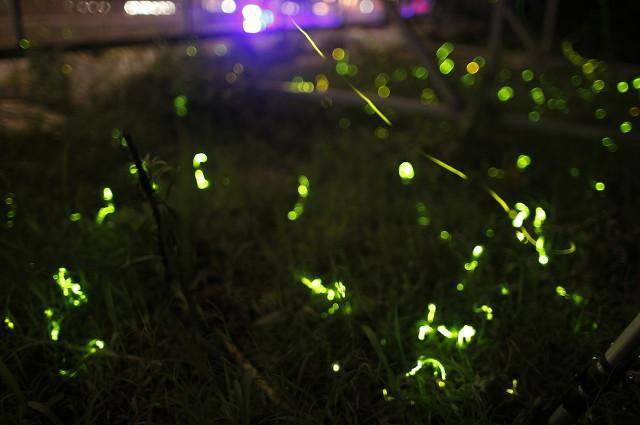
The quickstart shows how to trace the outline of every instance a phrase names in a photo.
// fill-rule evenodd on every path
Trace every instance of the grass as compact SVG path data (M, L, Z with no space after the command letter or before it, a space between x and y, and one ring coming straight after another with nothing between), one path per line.
M152 72L135 78L88 106L71 110L60 133L4 134L0 186L6 219L0 231L3 312L15 325L2 327L0 423L411 423L452 424L527 423L536 409L562 393L573 373L608 345L635 314L638 300L637 147L628 142L613 153L592 142L501 131L487 118L486 130L464 139L451 124L395 115L389 138L375 137L380 122L358 110L291 102L217 82L230 64L190 64L165 58ZM200 307L207 327L203 332L179 312L172 289L166 284L157 249L155 223L115 129L132 132L158 187L158 195L171 207L186 295ZM490 186L512 206L518 201L544 208L548 217L542 228L550 252L576 243L575 254L551 255L548 266L540 266L535 248L518 242L511 220L481 186ZM584 423L627 424L640 414L640 390L620 383L602 396ZM469 324L478 332L464 349L435 332L421 341L416 337L430 302L437 306L434 324L457 330ZM333 303L302 285L301 277L320 278L325 285L343 281L347 294L334 314L326 314ZM87 303L77 307L68 304L51 276L64 266L87 294ZM276 407L224 345L230 339L285 402ZM297 189L300 174L311 181L302 216L292 222L286 215L299 200ZM421 356L438 359L446 370L445 386L427 364L413 376L406 376ZM200 151L209 156L202 168L212 187L197 190L191 160ZM98 225L95 220L105 187L112 188L115 212ZM464 171L472 178L467 183L428 160L426 152ZM44 309L51 307L60 321L60 338L52 342ZM412 162L416 177L404 185L397 173L402 161ZM464 270L476 244L485 247L476 270ZM186 117L177 117L173 99L181 93L188 98ZM516 168L516 157L526 152L533 161L524 171ZM104 341L104 348L91 353L86 344L93 339ZM487 176L490 166L504 171L502 179ZM480 309L483 304L493 308L492 321ZM593 190L595 180L605 182L605 191ZM556 286L565 287L568 297L558 296ZM81 220L70 221L71 213L81 213Z

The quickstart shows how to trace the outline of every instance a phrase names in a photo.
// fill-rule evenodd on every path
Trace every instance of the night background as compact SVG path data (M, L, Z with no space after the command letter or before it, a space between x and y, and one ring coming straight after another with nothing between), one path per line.
M640 424L640 306L640 136L640 2L603 0L576 2L552 0L237 0L145 1L0 0L0 424L15 424L616 424Z

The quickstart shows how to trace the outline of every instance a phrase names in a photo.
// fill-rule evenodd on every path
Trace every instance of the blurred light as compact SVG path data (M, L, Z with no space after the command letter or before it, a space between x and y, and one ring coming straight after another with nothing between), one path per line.
M230 14L234 12L235 12L237 5L236 7L236 2L233 0L223 0L221 4L221 9L223 13Z
M175 14L176 8L174 2L170 1L127 1L124 5L124 10L127 15L151 15L155 16L166 15L171 15Z
M441 63L440 62L439 69L441 73L446 75L452 72L455 66L455 65L454 61L449 58L445 58Z
M332 56L334 59L339 61L344 59L345 57L345 50L341 48L334 48L332 52Z
M480 67L477 62L472 61L467 64L466 69L469 74L475 74L479 71Z
M627 92L629 88L629 86L627 82L623 81L617 83L617 88L618 92L623 93Z
M514 92L512 88L509 86L503 86L498 90L497 95L498 99L503 102L505 102L509 100L514 97Z
M525 169L531 164L531 160L530 156L524 154L520 154L522 155L519 155L516 161L517 168L521 170Z
M262 15L262 9L258 5L252 4L247 4L242 9L242 14L244 18L243 25L243 30L247 33L251 33L251 34L260 32L263 28Z
M526 69L522 71L521 76L523 81L528 82L532 81L534 77L534 72L528 69Z
M627 133L631 131L632 130L632 126L631 122L627 121L621 123L619 127L621 132L622 133Z
M313 13L318 16L325 16L329 13L330 9L328 4L323 2L317 2L313 4L312 9Z
M378 87L378 93L379 97L384 98L385 98L389 97L390 93L390 89L385 85Z
M595 93L599 93L601 91L605 88L605 82L602 80L595 80L592 85L592 89Z
M293 16L298 14L299 13L300 7L298 3L291 1L286 1L281 4L281 5L280 9L283 14L289 16Z
M409 162L404 162L399 165L398 170L399 176L404 180L411 180L415 175L413 167L411 163Z
M372 13L374 9L374 5L372 1L370 0L362 0L359 6L359 10L364 14L368 14Z

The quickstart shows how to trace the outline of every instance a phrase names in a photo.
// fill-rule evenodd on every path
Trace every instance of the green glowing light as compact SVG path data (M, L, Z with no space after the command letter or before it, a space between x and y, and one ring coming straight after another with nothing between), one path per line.
M186 115L188 110L187 109L188 98L184 95L180 95L176 97L175 96L173 104L176 114L181 117Z
M415 175L413 165L409 162L404 162L399 165L398 170L399 175L401 179L407 181L413 179Z
M24 50L28 50L31 46L31 41L25 38L23 38L19 40L18 44L20 48Z
M390 90L388 86L384 85L382 86L380 86L377 91L379 97L384 98L385 98L389 97L390 93Z
M439 68L440 72L443 74L447 75L451 73L454 69L455 68L455 64L453 60L449 58L446 58L440 63Z
M44 310L45 319L46 317L48 324L49 337L53 341L58 341L61 327L60 324L60 320L54 318L54 312L52 308L48 308Z
M437 102L437 97L435 93L432 89L427 88L423 90L421 94L421 102L425 104L432 104Z
M80 284L76 282L73 282L72 278L67 276L67 271L65 267L60 267L57 273L52 276L55 282L62 291L65 298L68 303L74 306L78 306L87 302L87 298L82 289Z
M540 119L540 113L536 111L532 111L528 113L528 119L532 122L538 122Z
M476 330L472 326L468 325L464 325L458 332L457 339L457 347L462 348L471 341L472 337L476 335Z
M115 208L113 204L111 203L106 206L101 208L100 208L97 214L96 219L96 223L98 224L102 224L107 216L115 212Z
M531 157L525 154L522 154L518 156L516 161L516 165L519 170L525 170L531 163L532 162Z
M605 183L598 181L599 182L595 182L594 187L596 191L604 191L605 189Z
M497 95L498 99L502 102L504 102L508 101L514 97L514 90L509 86L503 86L497 91Z
M533 223L534 227L538 233L540 231L543 224L547 217L546 212L540 207L536 207L534 219Z
M510 290L506 284L501 284L500 289L500 294L504 296L506 296L510 294Z
M401 68L396 68L393 73L391 78L395 81L404 81L407 77L407 73L405 69Z
M490 228L485 231L485 235L489 238L493 238L495 234L495 231L492 229Z
M600 92L604 89L606 84L605 83L603 80L595 80L592 85L592 89L595 93L599 93Z
M626 134L624 133L628 133L632 130L633 126L632 126L631 122L627 121L623 122L622 122L619 127L621 133Z
M307 186L301 185L299 185L298 188L298 195L299 193L300 197L305 198L307 197L309 192Z
M294 211L292 210L287 213L287 218L292 221L294 221L298 218L298 214Z
M476 245L473 250L472 253L473 257L476 258L480 257L482 254L484 250L483 246L479 245Z
M387 388L383 388L381 392L382 392L383 398L386 401L390 401L394 400L394 397L390 396L388 391Z
M210 182L206 179L202 170L198 169L199 170L195 170L194 175L196 181L196 185L198 189L202 190L206 189L210 186Z
M421 66L420 66L413 68L413 74L415 78L423 80L427 78L428 76L428 72L426 68Z
M518 383L517 379L513 379L511 388L508 388L505 390L507 394L512 395L517 395L517 387Z
M632 80L632 84L635 89L639 89L640 91L640 77L637 77Z
M14 323L9 316L5 316L3 321L4 321L5 326L10 330L12 330L15 328L15 324Z
M595 110L594 115L597 119L603 119L605 118L607 114L605 109L601 108L599 108Z
M72 222L76 222L80 220L81 220L82 216L81 213L77 212L75 212L70 214L69 218Z
M464 283L460 282L458 284L457 282L456 289L460 292L464 291L465 286Z
M493 308L487 305L483 305L478 308L474 308L475 313L484 313L487 320L491 321L493 318Z
M385 128L380 126L376 128L374 132L375 136L380 139L384 139L388 138L389 134L389 131Z
M565 288L561 286L557 286L555 290L556 290L556 294L561 297L565 297L563 298L569 297Z
M432 358L427 358L421 355L416 362L416 366L404 375L407 376L413 376L421 370L425 365L429 365L433 367L434 371L434 376L440 376L441 381L443 385L437 384L441 387L444 386L444 382L446 379L446 373L445 369L443 365L439 360Z
M190 57L193 57L197 55L197 49L195 46L191 45L185 49L186 55Z
M105 187L103 190L103 200L105 201L109 201L113 200L113 194L112 190L108 187Z
M427 321L430 325L435 320L436 310L437 308L435 304L431 303L429 303L427 309L428 307Z
M576 87L580 86L582 82L582 77L578 75L572 75L570 79L572 84Z
M465 271L466 270L471 272L473 271L477 268L479 263L478 262L477 260L473 260L470 262L468 262L464 264Z
M530 95L532 99L536 104L541 105L545 103L545 96L543 90L539 87L535 87L530 90Z
M616 87L619 93L626 93L629 89L629 84L625 81L620 81L622 82L618 82Z
M426 335L431 334L435 331L433 329L431 326L427 325L420 325L418 329L418 339L420 340L424 340L426 336Z
M463 84L467 86L472 86L474 83L475 85L475 78L473 75L469 74L464 74L460 79Z
M322 284L322 280L319 278L310 279L306 277L302 277L301 282L306 286L315 294L326 294L329 290Z
M452 53L455 48L455 46L450 42L444 42L436 51L436 56L440 61L444 60Z
M86 346L86 350L88 354L93 354L100 350L104 349L105 345L104 341L97 339L93 339L88 342Z
M208 159L207 155L204 153L198 153L194 155L193 160L193 168L195 169L199 168L201 164L206 163Z
M334 362L331 366L332 371L336 373L340 371L340 366L338 362Z
M515 210L517 212L512 221L512 226L516 228L520 228L528 217L530 213L529 208L523 203L519 202L515 204Z
M533 71L529 69L526 69L522 71L521 76L523 81L528 82L532 81L534 77L534 75Z
M450 331L447 327L443 325L439 325L436 329L438 332L446 338L449 339L453 338L456 336L454 332Z
M450 240L451 238L451 236L449 232L445 230L442 230L439 235L442 240Z
M417 221L419 225L423 226L427 226L430 224L430 220L428 216L427 209L425 204L421 202L417 202L416 204L416 208L418 215Z
M478 65L482 68L486 65L486 61L484 57L480 56L473 58L474 63L475 62L479 64Z

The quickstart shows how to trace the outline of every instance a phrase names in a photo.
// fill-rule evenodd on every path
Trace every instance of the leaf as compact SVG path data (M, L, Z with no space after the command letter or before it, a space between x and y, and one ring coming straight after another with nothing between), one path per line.
M362 328L374 349L385 369L387 374L388 385L395 389L395 376L389 364L380 344L377 336L373 330L369 327L367 325L363 325Z
M26 398L19 385L15 377L7 367L0 359L0 377L7 387L11 389L23 404L26 402Z

